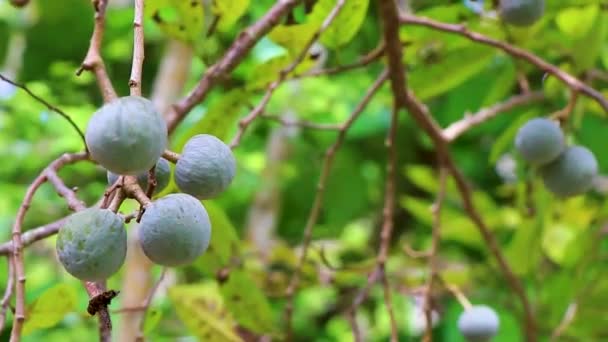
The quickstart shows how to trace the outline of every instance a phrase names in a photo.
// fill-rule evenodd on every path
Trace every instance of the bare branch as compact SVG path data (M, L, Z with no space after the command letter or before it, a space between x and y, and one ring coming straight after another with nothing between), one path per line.
M143 61L145 57L144 48L144 35L143 22L144 0L135 0L134 22L133 20L134 31L133 56L131 74L129 82L130 92L131 96L142 96L142 91L141 86Z
M502 113L510 110L516 107L536 102L543 101L545 98L543 92L532 92L514 96L504 102L496 104L488 108L484 108L473 114L465 114L464 118L451 124L443 130L443 136L448 142L452 142L471 128L481 124Z
M46 106L49 110L58 114L67 120L72 127L76 130L82 141L86 150L86 143L85 139L84 134L80 128L76 124L70 116L60 109L42 98L31 91L26 85L18 83L13 81L1 74L0 75L0 79L14 86L22 89L38 102Z
M318 130L328 130L332 131L339 130L342 125L338 124L327 124L311 122L310 121L298 120L287 118L281 116L262 114L260 117L264 119L271 120L279 123L284 126L294 126Z
M15 273L15 289L16 301L15 318L11 335L11 341L16 341L20 340L24 319L25 321L25 282L26 280L22 253L23 247L21 236L21 230L25 215L31 204L33 197L40 186L47 180L50 174L53 181L53 185L57 185L56 190L70 202L70 206L78 207L79 205L72 191L68 189L62 182L55 184L56 179L53 177L60 168L67 164L87 159L88 153L78 153L76 154L65 154L49 164L32 183L28 188L18 211L12 230L12 260Z
M316 70L312 70L308 72L304 73L300 75L295 75L290 78L293 79L312 77L315 77L323 75L332 75L365 67L374 62L378 61L384 54L384 44L380 44L380 45L370 52L363 56L357 61L353 63L332 68Z
M560 324L558 326L553 332L550 340L553 341L558 340L561 335L565 332L568 327L572 322L576 316L576 313L579 305L575 302L569 304Z
M111 319L108 308L106 306L98 308L97 314L99 323L99 330L100 342L112 342L112 335L111 337L112 330L112 324ZM106 289L105 282L96 283L92 282L83 282L90 299L92 299L104 293Z
M223 77L231 72L240 63L255 44L274 27L279 24L279 20L295 6L301 0L280 0L259 20L248 28L242 31L220 61L208 68L205 74L194 89L184 98L172 107L166 116L167 120L168 132L171 133L191 109L197 104L204 100L213 86Z
M105 102L108 102L117 97L117 95L113 87L110 79L106 71L104 63L100 53L105 27L105 14L108 0L91 0L95 11L94 21L95 20L93 32L91 39L89 49L81 66L75 74L80 75L84 70L91 71L95 74L99 87Z
M257 117L263 113L266 106L270 100L275 90L286 80L288 75L304 60L313 44L318 40L321 35L329 26L337 16L344 5L346 0L338 0L336 5L324 20L321 26L313 35L299 54L291 64L280 71L278 79L269 85L264 96L260 102L247 116L240 120L239 125L239 129L236 135L232 141L229 147L234 148L238 146L242 137L249 126Z
M479 33L470 31L466 26L462 25L448 24L432 20L433 19L418 17L407 14L401 14L400 20L402 24L423 26L442 31L457 34L476 42L495 47L516 58L524 60L536 66L543 71L555 76L571 89L575 91L583 94L593 99L608 113L608 100L599 92L575 77L564 71L558 67L527 51L506 43L483 35Z
M14 284L14 264L11 259L12 259L10 255L7 259L7 265L8 271L7 282L4 294L0 303L0 332L4 331L4 327L6 320L6 313L9 306L11 297L12 297Z
M317 186L317 190L314 201L305 226L303 236L302 250L296 268L286 291L287 301L284 315L287 326L287 330L288 336L291 331L291 321L293 309L293 297L298 287L302 268L306 258L308 249L312 238L312 232L321 210L326 183L330 173L334 157L336 153L341 146L346 136L348 130L360 115L388 77L388 73L385 69L368 90L361 101L353 111L349 117L343 124L334 143L325 153L322 169Z
M163 268L160 276L158 280L150 291L141 309L142 311L142 317L137 337L136 338L136 342L144 342L144 335L143 331L145 323L145 315L150 305L155 294L163 280L165 276L167 269Z
M403 53L399 39L399 24L398 11L393 0L380 0L380 10L384 24L384 35L391 83L395 104L404 106L420 127L424 129L434 143L437 155L440 161L450 172L454 178L467 214L479 230L485 242L497 261L510 287L520 299L525 313L524 318L526 337L528 342L533 342L537 340L535 318L525 290L520 282L511 269L501 251L497 242L474 205L472 198L472 190L452 158L449 149L448 142L444 137L440 128L426 107L412 93L407 91L406 78L406 72L402 63ZM402 15L401 23L408 23L426 25L440 29L450 28L450 31L458 32L474 40L488 43L515 53L516 55L530 58L544 67L546 71L554 73L564 81L583 89L589 94L589 88L578 80L536 57L524 51L480 35L471 34L467 29L459 25L448 25L407 15ZM598 99L604 100L600 94ZM591 89L591 95L596 91Z
M441 211L443 203L445 197L447 172L442 165L440 165L439 176L439 188L436 200L432 207L433 220L432 237L432 242L430 252L429 265L430 273L427 281L424 302L424 308L426 323L426 332L424 338L424 342L433 342L432 331L433 326L432 317L433 308L432 303L432 291L435 279L438 277L438 262L437 257L441 236Z

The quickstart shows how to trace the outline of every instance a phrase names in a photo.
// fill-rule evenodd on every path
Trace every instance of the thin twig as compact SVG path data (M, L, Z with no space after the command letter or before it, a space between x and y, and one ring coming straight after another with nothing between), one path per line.
M94 20L94 27L88 51L81 66L75 74L80 75L84 70L91 71L96 75L97 82L105 102L108 102L118 97L112 85L112 83L106 71L104 63L100 53L105 27L105 14L108 0L91 0L95 11Z
M558 67L527 51L509 44L486 36L476 32L470 31L467 27L463 25L442 23L428 18L418 17L411 15L402 13L400 17L401 23L407 25L415 25L428 27L437 30L457 34L476 42L495 47L516 58L524 60L536 66L543 71L553 75L564 83L568 87L593 99L608 113L608 100L599 92L586 84L577 78L562 70Z
M4 294L0 303L0 334L4 330L4 326L6 321L6 313L9 306L11 297L12 297L14 284L14 265L12 261L12 257L8 255L7 260L7 266L8 270L7 275L7 282Z
M233 149L237 147L246 130L254 120L264 112L266 106L269 102L275 90L286 80L288 75L304 60L313 44L319 39L321 35L335 19L344 5L346 0L338 0L334 7L324 20L320 28L316 30L292 63L288 66L280 71L277 79L269 85L264 96L260 102L249 114L239 121L239 130L229 146Z
M541 92L532 92L514 96L504 102L496 104L491 107L482 109L474 114L465 114L464 118L451 124L443 130L443 135L446 141L452 142L467 131L476 126L481 124L498 115L517 107L544 100L546 96Z
M381 74L367 91L364 97L353 111L349 117L343 124L333 145L326 150L322 168L317 185L317 191L304 230L303 237L302 250L295 270L290 280L289 286L286 291L287 302L284 314L284 319L287 325L287 333L289 337L291 329L291 321L293 310L293 297L298 287L302 268L306 258L308 250L312 237L312 231L318 219L321 210L326 183L330 173L334 157L336 153L341 146L346 136L348 130L360 115L388 77L386 69Z
M294 7L301 0L283 0L277 2L264 16L255 23L240 33L237 38L219 61L207 69L206 73L196 86L187 96L171 107L166 115L167 121L168 132L171 133L194 106L204 100L210 91L217 82L234 70L258 41L263 37L274 27L280 23L280 19Z
M161 156L170 162L172 162L174 165L179 160L180 156L181 155L177 153L169 150L165 150Z
M263 114L259 117L261 118L278 122L279 123L284 126L294 126L318 130L328 130L332 131L339 130L342 126L339 124L329 124L317 123L308 121L300 120L289 119L284 117L272 115Z
M144 0L135 0L134 3L135 7L134 14L134 22L133 20L134 32L133 55L131 74L128 84L130 88L130 95L135 96L141 96L142 92L141 86L143 62L145 57L144 46L143 11L144 13Z
M576 316L578 305L576 302L571 302L568 306L566 311L559 325L553 332L550 340L553 341L558 340L559 338L566 330L570 325Z
M163 280L165 276L167 269L163 268L160 276L148 295L141 309L142 313L142 316L137 337L136 338L136 342L144 342L144 327L145 323L146 313L150 305L155 294Z
M435 279L438 277L438 262L437 257L441 236L441 211L443 203L445 197L447 172L442 165L440 165L439 176L439 188L435 202L432 207L433 220L432 237L432 242L430 252L429 265L430 273L427 281L424 302L424 308L426 323L426 332L424 337L424 341L429 342L433 342L432 331L433 326L432 317L433 308L432 303L432 291Z
M34 93L25 85L13 81L1 74L0 75L0 79L10 84L23 90L38 102L46 106L49 110L58 114L68 121L71 126L76 130L82 141L86 150L86 143L84 135L82 131L73 120L69 115L59 108L51 104L47 101Z
M316 70L312 70L302 74L292 76L291 79L295 79L312 77L325 76L337 74L347 71L353 70L365 67L374 62L379 60L384 54L384 45L382 42L378 47L363 56L357 61L350 64L324 69Z

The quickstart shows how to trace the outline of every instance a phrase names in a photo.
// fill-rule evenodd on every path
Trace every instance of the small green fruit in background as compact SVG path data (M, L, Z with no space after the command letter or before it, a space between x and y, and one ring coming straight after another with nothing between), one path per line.
M477 305L463 312L458 319L458 329L468 342L486 342L491 340L497 333L499 326L499 320L498 316L493 309L485 305Z
M102 281L117 272L124 262L127 248L127 237L123 221L120 217L108 209L89 208L75 213L68 217L67 221L59 231L56 243L56 248L59 260L68 273L79 279L89 281Z
M219 139L214 136L205 134L201 134L193 137L185 144L180 158L176 164L175 171L175 180L178 187L182 192L189 194L200 199L207 199L215 197L225 190L230 184L235 176L236 168L236 163L234 157L230 148Z
M540 174L547 189L559 197L568 197L578 195L590 190L594 179L598 172L598 163L593 153L583 146L571 146L566 149L556 160L544 166L540 170Z
M206 251L209 245L211 234L211 224L206 210L199 200L187 194L171 194L157 200L147 207L142 217L138 232L140 244L146 256L155 263L166 266L177 266L187 264L192 262Z
M537 118L527 121L518 131L515 140L515 144L516 148L522 157L528 162L534 165L544 165L556 159L564 151L565 139L563 133L557 123L551 120L543 118Z
M499 14L502 20L506 23L515 26L530 26L540 19L544 13L545 4L543 0L500 0L499 5Z
M116 99L106 104L94 113L88 124L85 136L86 143L92 158L102 166L113 173L124 175L137 175L150 169L160 158L167 144L167 128L165 122L150 100L135 96L128 96Z
M165 158L160 158L156 164L155 170L156 186L154 192L156 194L165 189L169 183L171 170L169 162ZM139 185L145 193L148 185L148 171L137 175L137 180ZM107 176L108 184L111 185L115 183L120 176L107 170Z

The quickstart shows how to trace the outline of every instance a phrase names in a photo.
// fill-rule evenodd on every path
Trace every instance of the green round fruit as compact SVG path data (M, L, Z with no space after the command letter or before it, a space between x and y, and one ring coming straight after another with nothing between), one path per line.
M540 19L544 13L544 9L545 5L544 0L500 0L499 7L499 15L504 22L515 26L530 26Z
M87 146L92 158L105 168L113 173L125 175L136 175L147 171L158 161L167 144L167 127L161 116L150 101L144 98L135 96L129 96L116 99L106 104L94 113L89 122L85 135Z
M528 162L534 165L544 165L556 159L564 151L565 139L563 133L557 123L551 120L543 118L536 118L528 121L518 131L515 140L515 145L521 156Z
M170 165L168 161L164 158L160 158L156 164L155 170L156 186L154 192L156 194L165 189L169 182L170 178ZM145 193L148 185L148 171L138 174L137 177L138 183ZM111 185L117 181L120 176L107 170L107 176L108 184Z
M127 248L127 237L123 221L120 217L108 209L89 208L70 215L63 227L59 230L56 244L56 248L59 260L68 273L79 279L89 281L102 281L117 272L124 262Z
M488 341L496 335L499 327L499 318L493 309L484 305L477 305L465 311L459 316L458 323L458 328L460 332L468 342L483 342Z
M155 263L166 266L177 266L187 264L192 262L206 251L209 245L211 234L211 224L206 210L199 200L187 194L171 194L157 200L147 207L142 217L138 232L140 244L146 256Z
M594 178L598 172L598 163L593 153L585 147L579 146L571 146L564 151L556 160L540 168L540 174L547 189L559 197L569 197L582 194L590 189L593 183Z
M225 190L230 184L235 176L236 168L236 163L234 157L230 148L219 139L214 136L205 134L201 134L193 137L187 142L177 163L175 169L175 180L177 185L181 191L201 199L207 199L215 197Z

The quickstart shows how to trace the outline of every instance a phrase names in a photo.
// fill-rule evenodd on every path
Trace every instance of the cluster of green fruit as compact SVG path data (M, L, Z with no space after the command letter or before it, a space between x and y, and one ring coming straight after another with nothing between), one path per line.
M541 18L544 12L545 5L544 0L500 0L499 5L499 14L502 20L506 23L515 26L529 26L533 24Z
M477 305L467 309L459 316L458 323L458 328L460 332L468 342L489 342L496 334L499 327L499 320L498 316L493 309L485 305Z
M521 127L517 133L515 140L515 146L524 160L537 167L546 188L559 197L569 197L583 194L592 187L593 181L598 172L598 163L593 153L584 146L566 146L564 134L557 123L551 120L543 118L536 118L530 120Z
M138 230L139 242L146 256L155 263L166 266L176 266L190 263L205 252L209 245L211 234L211 224L206 210L200 200L212 198L223 192L230 184L235 174L236 164L231 149L215 136L202 134L193 137L186 143L175 165L174 180L181 193L167 195L146 205ZM88 149L92 159L107 169L108 183L113 184L119 179L119 175L136 177L138 185L146 192L149 170L155 166L156 192L160 191L168 185L171 173L169 162L161 156L165 150L167 142L167 130L165 122L149 100L134 95L114 100L100 108L90 119L85 136ZM117 272L126 259L127 239L123 218L110 210L93 207L71 215L59 232L56 245L59 260L68 273L82 280L93 281L103 280Z

